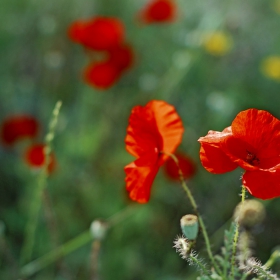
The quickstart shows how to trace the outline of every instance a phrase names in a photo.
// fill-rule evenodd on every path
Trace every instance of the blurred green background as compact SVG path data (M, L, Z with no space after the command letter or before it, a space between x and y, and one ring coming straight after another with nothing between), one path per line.
M209 174L200 164L198 138L207 134L210 129L220 131L229 125L239 111L249 108L266 109L280 119L280 79L272 79L260 70L262 61L271 55L280 56L280 1L242 0L229 1L215 0L208 1L186 0L176 0L179 12L178 18L173 23L142 25L136 21L136 13L146 4L147 0L47 0L0 0L0 120L17 113L33 114L41 123L40 134L37 141L42 142L47 131L52 110L59 99L63 102L53 145L58 164L56 171L49 177L46 191L55 226L50 230L46 216L45 202L43 203L36 231L32 260L45 254L89 229L91 222L96 219L105 219L131 206L129 215L109 230L101 245L98 261L99 279L158 279L165 280L196 279L197 274L172 248L174 239L180 232L179 220L184 214L192 213L191 207L179 184L169 181L160 170L153 185L151 199L147 205L138 205L128 200L125 188L123 167L134 159L125 150L124 140L130 112L134 105L144 105L152 99L164 100L175 106L185 125L184 139L179 149L190 155L197 164L197 174L187 182L194 194L211 237L227 221L231 218L234 207L239 201L241 169L222 175ZM23 160L22 156L28 140L11 149L0 147L0 219L6 227L0 238L0 279L19 279L20 268L19 259L33 191L38 183L38 172L30 169ZM67 37L67 29L72 22L78 19L89 18L97 15L113 16L122 20L126 27L126 41L132 45L136 58L133 67L123 75L119 82L108 90L100 91L85 84L81 77L82 69L87 65L89 60L82 47L71 42ZM41 270L27 279L91 279L91 246L90 242ZM280 243L280 200L265 201L267 216L263 225L255 229L255 254L263 263L267 260L273 248ZM205 34L218 31L231 37L231 48L223 55L212 55L205 47ZM224 235L222 231L213 239L213 248L218 252ZM207 256L201 235L196 248L202 258ZM280 271L280 263L273 268L275 272Z

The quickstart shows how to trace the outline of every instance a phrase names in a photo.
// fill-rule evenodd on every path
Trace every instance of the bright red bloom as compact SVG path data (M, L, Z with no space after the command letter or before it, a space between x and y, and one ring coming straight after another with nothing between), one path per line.
M95 88L102 89L102 90L107 89L114 85L118 80L120 76L121 72L113 63L107 62L99 62L97 63L93 63L91 64L85 69L84 74L84 78L86 82L90 85L94 86Z
M108 50L116 46L121 44L124 40L125 35L125 31L123 23L119 19L111 17L102 17L98 16L90 20L84 21L76 21L69 26L68 33L70 39L87 47L94 50Z
M128 45L120 45L113 48L108 51L109 56L108 61L109 62L115 65L118 69L122 71L127 69L131 67L133 63L134 57L133 51L131 47Z
M17 115L9 117L5 120L4 121L1 128L1 137L4 144L8 145L12 145L17 141L20 139L27 138L33 138L37 135L38 131L39 125L37 121L34 117L27 115Z
M42 144L35 144L37 145L32 145L32 146L28 148L25 154L25 159L27 163L30 167L37 168L39 168L43 166L45 162L44 147L44 145ZM56 163L54 153L51 153L50 156L50 160L48 168L48 172L50 173L54 171Z
M225 129L221 132L211 131L204 137L198 138L201 144L200 157L202 164L209 172L218 174L228 172L233 170L239 166L246 170L242 178L242 183L253 196L263 199L269 199L275 197L280 196L280 121L268 112L261 110L253 109L249 109L239 113L233 121L231 126Z
M149 201L151 186L160 167L169 158L165 153L169 154L173 153L182 140L183 130L184 132L183 124L174 107L163 101L152 100L145 106L137 106L133 108L129 120L129 125L127 129L127 134L125 139L126 149L129 153L137 158L135 161L125 166L126 180L126 188L129 193L131 199L140 203L145 203Z
M184 178L186 179L190 178L195 174L196 170L196 169L195 165L192 159L188 156L186 154L178 152L174 154L178 160L178 163L181 170ZM164 166L164 170L166 175L172 180L178 180L180 179L178 171L178 167L174 160L170 157L169 157L165 163Z
M145 23L158 23L169 22L173 21L176 17L177 8L175 3L174 0L150 0L143 10L140 11L139 16L140 20Z

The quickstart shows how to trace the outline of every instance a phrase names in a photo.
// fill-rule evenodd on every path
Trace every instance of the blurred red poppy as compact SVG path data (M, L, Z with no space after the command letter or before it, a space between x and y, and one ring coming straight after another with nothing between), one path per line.
M169 22L173 21L176 17L177 9L175 2L175 0L150 0L144 8L140 11L139 16L140 21L141 21L148 24L151 23L160 23Z
M168 158L166 154L172 154L181 142L184 129L182 122L174 107L163 101L152 100L145 106L137 106L133 108L129 120L129 125L127 129L127 134L125 139L126 149L129 153L137 158L136 160L124 167L126 175L126 188L129 193L131 199L140 203L144 203L149 202L151 186L160 167Z
M115 65L118 69L122 71L127 69L131 67L133 63L134 57L133 51L131 47L131 46L123 44L115 47L109 50L108 53L109 56L108 61L109 62Z
M99 62L97 63L93 63L86 67L85 71L84 72L84 78L85 82L99 89L107 89L114 85L118 80L120 76L121 72L113 63L107 62Z
M16 115L9 117L3 121L1 129L1 134L2 142L7 145L12 145L19 140L25 138L32 138L36 137L37 133L38 133L39 125L37 121L34 117L27 115Z
M198 141L201 143L200 156L202 164L209 172L218 174L228 172L233 170L239 166L246 170L242 178L242 183L253 196L263 199L268 199L280 196L280 121L268 112L261 110L253 109L249 109L239 113L233 121L231 126L226 128L221 132L213 131L209 131L205 137L200 137Z
M45 162L44 148L44 144L36 144L31 146L27 149L27 150L25 154L25 159L27 163L30 167L37 168L42 168ZM50 156L50 161L48 167L48 172L51 173L54 171L56 164L54 153L51 153Z
M81 21L83 20L73 22L70 26L68 30L68 34L70 39L87 47L94 50L108 50L116 46L121 44L124 40L125 34L125 29L123 23L119 19L112 17L104 17L98 16L89 20Z
M191 178L195 173L196 169L195 165L193 161L190 157L183 153L176 152L174 155L175 155L178 160L179 166L185 179ZM178 167L174 160L170 157L169 157L165 163L164 166L164 170L166 175L172 180L179 180L179 174Z
M68 29L68 36L73 42L82 44L84 36L84 30L86 25L86 21L77 20L72 23Z

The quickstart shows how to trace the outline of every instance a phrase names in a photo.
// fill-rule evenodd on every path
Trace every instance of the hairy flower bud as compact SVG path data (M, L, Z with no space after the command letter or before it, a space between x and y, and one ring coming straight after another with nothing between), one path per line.
M238 219L239 224L246 227L251 227L257 224L259 224L264 220L265 216L265 209L261 202L258 201L253 199L248 199L243 202L243 204L241 203L238 204L235 209L234 214L233 216L234 220Z

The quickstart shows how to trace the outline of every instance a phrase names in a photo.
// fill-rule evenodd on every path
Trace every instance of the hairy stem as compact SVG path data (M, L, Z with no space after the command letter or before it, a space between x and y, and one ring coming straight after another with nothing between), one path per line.
M202 231L205 242L208 255L216 271L220 274L222 273L215 260L212 252L209 239L204 222L198 211L198 208L194 198L184 179L182 171L180 168L178 160L176 156L172 154L166 154L169 156L173 159L176 164L178 168L178 172L181 183L182 186L187 195L190 202L198 218L199 223Z
M235 262L236 250L239 234L239 223L238 218L237 216L236 224L235 233L233 241L232 253L231 264L231 274L234 275L235 266ZM241 200L242 204L244 203L245 199L246 190L245 186L242 186ZM242 205L241 206L242 208Z

